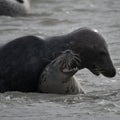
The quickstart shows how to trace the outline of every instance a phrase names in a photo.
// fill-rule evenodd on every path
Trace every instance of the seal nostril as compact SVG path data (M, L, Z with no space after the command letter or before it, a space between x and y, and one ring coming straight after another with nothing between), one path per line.
M109 77L114 77L116 74L116 69L114 68L112 68L110 72L111 73Z
M112 76L113 78L116 74L116 69L114 68L112 72L113 73Z
M110 69L112 70L108 70L108 72L106 72L105 71L104 76L109 77L114 77L116 75L116 71L115 68ZM106 69L106 71L107 71L107 70Z

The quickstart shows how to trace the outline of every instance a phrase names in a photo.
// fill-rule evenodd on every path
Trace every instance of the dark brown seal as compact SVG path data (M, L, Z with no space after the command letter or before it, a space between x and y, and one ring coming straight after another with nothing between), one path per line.
M43 39L33 36L27 36L19 38L16 39L10 42L3 46L0 50L0 92L9 91L18 91L33 92L37 92L39 77L46 65L48 64L58 56L60 55L61 51L64 51L68 49L72 50L74 53L79 55L81 60L81 64L77 66L79 70L85 68L89 69L93 74L97 75L102 74L107 77L114 77L116 73L116 71L111 60L108 50L107 45L103 37L97 32L93 30L86 28L81 28L70 33L62 36L59 36Z
M81 90L80 82L73 76L78 70L77 65L79 64L80 66L80 58L79 60L78 55L74 54L71 50L67 50L61 53L63 54L60 55L48 64L43 71L41 75L39 80L40 82L38 86L38 91L46 93L54 93L67 94L71 94L84 93L82 89Z

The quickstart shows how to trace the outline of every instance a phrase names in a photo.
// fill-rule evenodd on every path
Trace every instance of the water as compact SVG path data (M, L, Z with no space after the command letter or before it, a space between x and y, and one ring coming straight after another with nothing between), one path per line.
M0 120L61 120L102 120L120 120L120 52L120 39L119 41L120 35L120 0L36 0L32 1L31 6L31 15L24 17L10 17L0 16L0 43L2 44L7 42L18 37L26 35L36 35L41 37L45 37L49 36L66 34L80 27L87 27L96 28L105 38L109 48L110 54L117 71L116 77L110 79L102 76L96 77L92 73L85 69L80 71L76 75L76 77L81 80L81 84L83 88L86 93L85 95L65 95L45 94L31 93L11 92L7 92L3 94L0 94Z

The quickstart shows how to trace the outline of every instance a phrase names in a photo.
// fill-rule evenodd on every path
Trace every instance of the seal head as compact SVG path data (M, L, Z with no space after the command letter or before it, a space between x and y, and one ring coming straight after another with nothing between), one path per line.
M95 30L94 30L87 28L80 28L66 35L61 36L53 37L47 39L49 44L48 43L48 48L50 52L51 53L56 53L54 52L55 50L57 55L58 54L60 53L58 52L67 49L71 49L72 51L80 56L81 62L80 66L77 67L80 69L86 68L90 70L93 74L98 75L102 74L107 77L114 77L116 73L115 67L114 66L111 60L110 55L108 51L107 43L106 43L104 38ZM59 46L58 44L59 42Z
M30 0L0 0L0 15L13 16L20 16L27 15L29 13L30 9Z
M104 39L99 33L94 30L86 29L83 29L79 30L71 34L75 34L74 37L75 35L74 40L76 41L75 43L74 41L74 46L72 44L73 49L78 52L80 52L79 53L81 57L81 60L82 64L81 62L82 67L84 68L88 68L93 74L98 75L102 74L107 77L114 77L116 73L116 71L111 60L110 55L108 51L108 47L107 44ZM79 43L79 44L77 43L78 41ZM80 69L81 67L81 66L79 67ZM76 46L76 48L74 47L75 46ZM78 50L79 48L79 51Z

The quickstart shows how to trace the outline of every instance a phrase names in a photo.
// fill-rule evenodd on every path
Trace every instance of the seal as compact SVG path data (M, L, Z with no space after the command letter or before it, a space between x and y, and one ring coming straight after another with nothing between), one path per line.
M30 4L29 0L0 0L0 15L13 16L20 16L27 15L29 13L30 9Z
M40 82L39 81L38 91L46 93L69 94L71 94L84 93L80 86L80 84L78 80L74 78L76 77L72 76L78 71L77 64L80 64L80 58L79 60L78 55L74 54L71 50L67 50L61 53L63 54L60 55L48 64L43 71L41 75L39 80Z
M77 66L79 70L86 68L96 75L100 75L101 74L107 77L114 77L116 73L115 67L114 67L112 62L110 56L105 40L99 33L94 30L87 28L81 28L65 35L50 37L43 39L40 38L35 36L26 36L18 38L9 42L1 47L0 52L0 92L11 91L35 92L39 91L38 90L38 85L39 77L44 69L46 65L47 65L58 56L59 56L61 52L66 50L69 49L80 56L81 63Z

